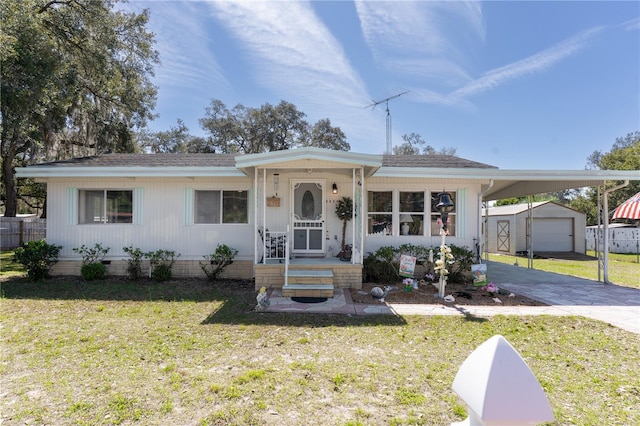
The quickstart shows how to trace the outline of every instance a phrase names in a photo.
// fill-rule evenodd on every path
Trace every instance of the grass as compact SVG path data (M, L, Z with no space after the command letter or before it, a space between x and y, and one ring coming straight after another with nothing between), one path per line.
M595 258L592 260L573 260L551 259L533 259L533 266L535 269L594 280L598 280L598 262ZM636 254L623 254L609 253L609 264L608 277L611 282L618 285L640 289L640 263L638 263ZM488 260L510 264L514 264L516 261L522 266L527 266L527 258L491 253ZM588 256L595 256L595 252L588 252Z
M216 425L446 425L466 418L466 406L450 388L461 362L479 345L495 334L501 334L520 352L544 388L556 417L555 425L640 425L640 340L638 336L597 321L576 317L521 317L499 316L490 318L303 315L253 313L256 301L252 283L208 283L203 280L133 283L122 279L88 282L63 277L35 284L22 278L3 278L0 316L1 332L0 400L3 425L42 424L70 425L169 424Z
M1 276L6 278L17 277L23 276L26 272L24 266L19 263L13 261L14 254L14 250L4 250L0 252L0 272Z

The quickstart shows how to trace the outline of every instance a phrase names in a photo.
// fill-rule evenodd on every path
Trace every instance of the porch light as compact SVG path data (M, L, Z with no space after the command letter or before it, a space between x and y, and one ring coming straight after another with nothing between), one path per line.
M276 173L273 175L274 183L274 190L276 197L279 189L279 175L280 174Z
M336 183L334 182L332 186L332 193L334 194L338 194L338 188Z

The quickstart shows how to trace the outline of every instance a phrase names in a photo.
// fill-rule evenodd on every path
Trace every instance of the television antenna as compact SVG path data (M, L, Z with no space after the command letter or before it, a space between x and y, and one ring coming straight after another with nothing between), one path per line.
M405 91L396 95L377 101L375 101L371 104L366 107L367 108L375 109L375 107L385 102L386 108L386 153L391 155L392 151L392 132L391 117L389 107L389 101L393 99L397 98L409 92L410 91Z

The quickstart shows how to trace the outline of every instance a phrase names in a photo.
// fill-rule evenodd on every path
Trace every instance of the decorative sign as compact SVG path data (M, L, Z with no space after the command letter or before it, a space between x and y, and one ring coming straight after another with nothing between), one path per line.
M416 257L405 255L401 255L400 262L399 276L409 277L413 277L415 269L416 261Z
M471 264L471 269L473 280L474 286L483 286L487 284L487 264Z
M267 207L280 207L280 199L281 198L273 196L275 197L271 197L267 198L266 203Z

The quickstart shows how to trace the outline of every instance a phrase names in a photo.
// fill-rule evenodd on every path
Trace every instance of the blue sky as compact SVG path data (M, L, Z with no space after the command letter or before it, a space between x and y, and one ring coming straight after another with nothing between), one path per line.
M400 144L402 134L419 133L433 148L454 147L458 156L508 169L584 169L593 150L609 151L616 138L640 129L640 1L552 1L514 2L356 1L269 2L231 1L132 1L125 7L134 10L151 9L149 29L155 33L162 64L156 67L154 82L158 87L157 119L150 123L151 130L168 130L180 117L193 135L205 135L198 122L212 99L219 99L230 108L238 104L253 108L286 100L296 105L311 124L325 117L345 132L352 151L380 154L386 150L386 107L367 108L371 103L405 92L409 92L388 102L392 121L392 144Z

